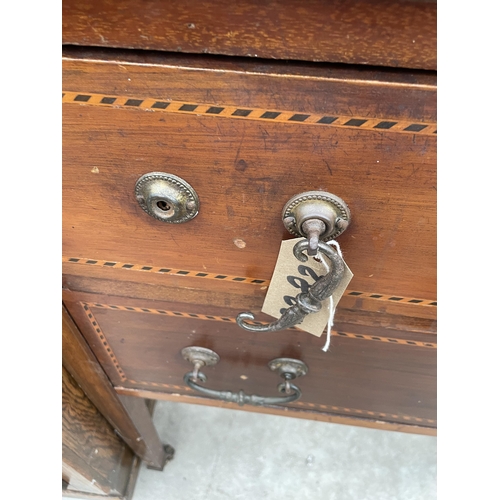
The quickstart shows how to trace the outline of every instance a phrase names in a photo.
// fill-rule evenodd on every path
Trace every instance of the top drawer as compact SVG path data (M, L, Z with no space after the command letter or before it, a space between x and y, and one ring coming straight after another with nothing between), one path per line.
M63 44L157 50L174 52L214 54L260 58L329 62L435 70L437 65L436 4L435 0L347 0L340 2L325 0L277 0L270 2L215 0L204 2L193 0L177 0L173 2L150 0L144 4L133 0L89 0L85 2L65 0L63 4Z
M268 66L168 57L109 55L70 52L64 58L63 135L63 251L67 262L180 275L208 275L216 281L246 278L263 288L271 277L282 238L290 238L281 221L282 206L294 195L309 190L328 190L346 201L352 213L352 225L339 239L347 262L355 274L349 289L398 301L431 304L436 297L436 88L431 78L368 72L314 70L306 66ZM171 225L153 219L140 208L134 196L135 183L143 174L159 170L180 176L194 187L200 199L200 215L185 224Z

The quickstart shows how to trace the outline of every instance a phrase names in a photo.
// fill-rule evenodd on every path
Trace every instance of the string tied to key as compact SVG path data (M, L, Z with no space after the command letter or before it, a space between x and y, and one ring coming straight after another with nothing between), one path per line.
M334 324L334 317L336 309L333 300L332 295L329 298L329 315L327 325L326 341L324 347L323 345L322 351L327 352L330 346L332 328ZM341 258L343 258L339 243L333 239L325 243L334 247ZM318 253L319 258L328 273L330 271L330 267L326 261L321 253Z

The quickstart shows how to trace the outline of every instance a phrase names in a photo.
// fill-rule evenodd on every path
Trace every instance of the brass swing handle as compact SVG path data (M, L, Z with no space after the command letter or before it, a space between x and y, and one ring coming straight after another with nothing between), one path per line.
M311 286L307 293L299 293L295 298L295 304L289 307L278 320L266 325L258 325L244 322L247 320L253 321L255 318L252 312L244 312L239 314L236 319L237 324L243 329L254 332L273 332L290 328L302 322L306 315L320 311L322 306L321 302L330 297L344 275L344 265L342 259L333 249L323 242L318 242L318 251L325 255L331 262L330 271ZM293 250L294 255L300 262L306 262L308 258L303 252L309 249L309 243L306 239L295 244Z
M184 348L181 352L184 358L194 364L194 370L184 375L184 381L190 388L207 396L224 401L229 402L236 403L240 406L247 404L255 406L272 405L282 404L294 402L300 398L302 394L300 389L294 384L291 381L300 376L306 375L308 368L302 361L289 358L278 358L269 362L268 366L273 371L277 371L284 380L284 382L278 385L278 391L286 395L272 397L246 394L243 390L236 392L210 389L199 384L198 381L205 383L208 377L199 370L204 366L215 365L220 359L216 352L206 348L194 346Z

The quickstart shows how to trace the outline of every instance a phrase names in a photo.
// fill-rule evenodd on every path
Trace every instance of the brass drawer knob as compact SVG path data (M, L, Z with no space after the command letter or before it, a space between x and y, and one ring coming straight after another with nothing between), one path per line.
M181 353L184 359L190 362L194 365L193 371L186 373L184 377L184 382L192 389L203 394L223 401L235 403L241 406L248 404L256 406L271 405L290 403L298 400L301 396L301 391L292 381L301 376L305 376L308 371L307 365L302 361L290 358L278 358L274 359L268 363L269 369L278 373L284 381L278 385L279 392L285 394L284 396L269 397L265 397L257 395L248 395L243 391L235 392L210 389L200 385L197 381L205 383L208 377L199 370L205 366L209 366L217 364L220 359L217 353L207 348L192 346L182 349Z
M282 219L286 229L296 236L303 236L307 238L309 242L308 255L316 255L318 246L318 241L325 241L336 238L346 230L350 223L351 219L350 211L346 203L339 197L327 192L319 191L308 191L293 196L285 205L282 212Z
M199 213L199 199L195 191L190 184L183 179L172 174L160 172L151 172L140 177L136 183L135 188L135 196L139 204L144 211L154 218L163 222L178 224L186 222L194 218Z

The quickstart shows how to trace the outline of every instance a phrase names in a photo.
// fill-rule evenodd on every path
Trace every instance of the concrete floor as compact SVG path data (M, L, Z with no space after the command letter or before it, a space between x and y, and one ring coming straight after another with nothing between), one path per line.
M171 444L176 450L175 458L160 472L149 470L142 465L132 500L250 500L271 499L275 500L300 498L315 500L431 500L436 498L436 437L424 436L356 427L179 403L157 402L154 420L162 441Z

